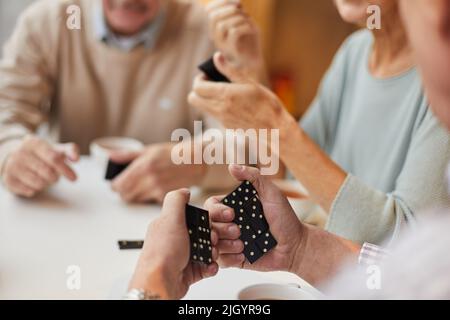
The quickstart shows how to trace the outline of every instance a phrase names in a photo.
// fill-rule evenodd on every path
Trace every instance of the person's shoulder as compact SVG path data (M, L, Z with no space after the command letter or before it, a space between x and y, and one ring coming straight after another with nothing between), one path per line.
M53 22L59 22L67 14L67 10L70 6L75 5L81 7L81 0L39 0L34 2L25 9L22 14L22 17L34 20L34 21L43 22L44 20L50 23Z
M341 47L341 51L347 52L351 55L361 55L369 49L373 43L373 35L368 29L362 29L355 32L348 36Z
M353 33L345 39L334 57L333 62L329 70L328 74L334 74L344 78L346 74L353 74L359 70L364 64L371 46L373 40L372 35L369 30L363 29Z

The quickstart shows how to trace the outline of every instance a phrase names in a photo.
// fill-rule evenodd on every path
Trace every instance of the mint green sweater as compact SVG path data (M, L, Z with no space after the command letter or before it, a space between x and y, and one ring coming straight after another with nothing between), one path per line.
M348 177L337 196L332 206L326 230L359 243L368 242L377 244L386 239L395 239L399 230L405 222L413 222L416 214L422 209L438 205L448 205L447 187L443 179L447 165L450 159L450 137L429 109L422 87L420 77L416 69L412 69L398 76L386 79L373 78L368 69L369 57L373 41L372 35L367 29L355 33L344 43L322 83L319 94L301 123L305 131L348 173Z

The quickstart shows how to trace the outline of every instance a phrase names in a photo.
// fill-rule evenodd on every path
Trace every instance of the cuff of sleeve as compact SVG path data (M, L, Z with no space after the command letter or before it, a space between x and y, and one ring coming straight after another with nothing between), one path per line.
M358 260L360 265L364 266L379 265L384 262L385 259L389 256L389 252L381 247L372 244L366 243L365 242L360 252L359 258Z
M11 153L19 147L23 139L19 138L15 138L15 139L8 140L0 144L0 179L3 175L4 168L6 161Z
M384 241L395 228L395 214L391 214L395 209L395 200L384 193L371 188L354 176L349 174L332 205L329 218L326 229L331 232L352 241L362 244L368 242L378 244Z

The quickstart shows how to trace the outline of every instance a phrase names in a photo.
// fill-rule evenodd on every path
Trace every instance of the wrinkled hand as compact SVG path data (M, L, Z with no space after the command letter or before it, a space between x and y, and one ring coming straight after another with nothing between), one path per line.
M247 68L256 77L264 72L264 62L260 40L259 31L252 18L245 13L239 0L218 0L208 3L207 10L209 21L210 38L214 41L216 48L223 52L228 59L241 68Z
M282 123L288 119L292 120L292 118L286 110L278 97L265 87L252 80L245 72L234 67L229 63L221 53L217 53L213 58L218 69L232 81L232 83L219 83L208 81L204 75L197 76L194 82L193 89L189 96L189 103L193 106L209 114L219 120L226 128L238 129L278 129L282 127Z
M130 288L135 289L143 289L153 293L161 294L162 298L173 299L180 299L184 297L191 285L205 278L214 276L218 271L218 264L214 263L208 266L201 264L190 262L190 246L189 237L186 225L185 214L185 207L189 200L189 190L179 190L170 193L166 196L160 218L152 223L149 227L142 252L132 280L130 284ZM213 246L213 259L217 260L218 253L215 247L218 242L218 238L217 233L213 230L211 234L211 238Z
M17 195L30 198L43 191L58 181L61 175L71 181L75 181L77 177L75 173L67 162L75 162L79 160L79 148L74 144L61 144L53 146L44 140L34 136L27 136L16 150L9 155L4 166L3 177L4 184L8 190Z
M218 262L221 267L233 267L249 269L260 271L291 271L295 268L294 264L298 249L304 240L305 227L296 216L287 199L275 185L268 179L260 175L259 170L254 168L231 165L230 172L233 177L240 181L250 181L254 186L258 193L263 206L266 218L270 227L270 231L278 242L278 246L268 253L254 264L250 264L245 258L243 253L244 245L240 239L240 230L237 225L232 222L235 214L232 209L220 203L223 197L214 197L207 200L205 207L210 213L211 220L213 221L213 227L216 231L219 237L219 241L217 247L219 251L219 258Z
M169 191L181 188L187 188L200 183L203 178L205 169L203 165L178 165L174 164L171 158L171 153L173 144L158 144L147 147L145 150L137 152L119 152L111 154L111 160L118 163L127 163L132 161L132 164L120 175L112 182L112 189L119 194L125 202L137 202L139 203L151 201L162 202L165 196Z

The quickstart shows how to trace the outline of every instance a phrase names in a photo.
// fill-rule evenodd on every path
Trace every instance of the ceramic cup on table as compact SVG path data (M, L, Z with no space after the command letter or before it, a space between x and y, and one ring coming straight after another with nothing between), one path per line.
M123 137L103 137L105 138L100 138L93 141L90 146L90 154L96 163L101 169L101 173L103 176L106 171L107 166L111 152L116 151L139 151L144 148L144 144L141 142L135 139Z
M238 296L238 300L248 301L249 300L267 300L316 300L320 298L307 291L301 288L300 286L291 284L259 284L245 288L239 292Z

